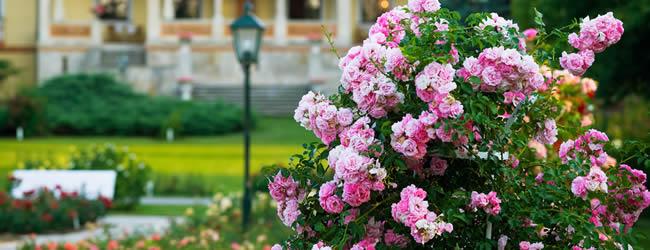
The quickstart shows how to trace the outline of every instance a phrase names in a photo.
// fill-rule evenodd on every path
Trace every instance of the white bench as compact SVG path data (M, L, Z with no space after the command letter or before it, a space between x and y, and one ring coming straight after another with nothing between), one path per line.
M101 196L113 199L114 195L116 179L116 172L112 170L15 170L12 175L19 180L18 185L13 188L12 192L12 196L16 198L23 198L23 193L28 191L37 190L46 186L49 190L54 190L56 186L60 186L65 192L71 192L75 191L89 199L95 199Z

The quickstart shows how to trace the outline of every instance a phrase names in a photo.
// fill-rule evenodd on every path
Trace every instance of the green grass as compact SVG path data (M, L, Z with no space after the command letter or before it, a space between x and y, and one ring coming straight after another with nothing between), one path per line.
M220 136L200 137L190 137L182 138L170 143L163 140L143 137L53 137L31 138L19 142L12 138L0 138L0 169L13 169L22 161L35 158L40 159L48 159L58 163L66 161L66 156L75 149L95 144L110 143L123 146L128 146L129 150L148 163L158 172L169 173L192 173L201 174L240 175L243 171L243 141L241 133ZM315 137L288 118L263 118L258 121L258 127L251 135L252 144L251 149L251 167L258 170L261 165L282 162L286 162L289 156L300 151L302 143L314 141Z
M194 213L205 213L208 207L200 205L193 206L177 205L140 205L133 210L129 211L112 210L108 214L115 215L140 215L163 216L170 216L168 217L182 216L186 214L190 207Z
M56 165L64 165L67 161L67 156L76 149L96 144L110 143L122 146L126 146L141 159L151 165L157 175L192 175L213 178L216 186L221 186L217 191L230 191L239 189L243 172L243 143L242 132L219 136L193 137L184 137L170 143L158 138L138 137L46 137L28 138L20 143L13 138L0 138L0 174L6 175L11 169L15 169L23 161L31 159L45 159L51 161ZM317 140L312 133L300 127L296 122L289 118L260 118L257 122L257 128L251 133L251 171L258 171L262 166L277 163L286 163L291 155L300 152L303 143ZM0 185L4 185L4 178L0 178Z

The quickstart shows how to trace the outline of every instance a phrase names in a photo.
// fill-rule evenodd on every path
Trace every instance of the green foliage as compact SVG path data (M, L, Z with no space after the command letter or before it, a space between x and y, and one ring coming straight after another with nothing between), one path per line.
M14 68L8 60L0 59L0 86L3 84L6 79L13 75L14 75L19 72L16 68Z
M107 208L110 207L110 201L103 198L96 200L89 200L77 194L71 193L66 193L60 190L51 190L43 189L41 190L34 190L23 199L15 199L5 192L0 191L0 233L8 232L13 233L37 233L70 230L74 228L75 224L82 226L87 223L96 221L98 218L106 214Z
M630 140L638 140L648 142L650 142L650 100L635 95L631 95L625 97L621 102L615 105L606 106L602 109L596 112L596 126L600 129L606 132L614 138Z
M146 163L138 159L134 153L129 152L127 147L121 148L111 144L99 146L95 145L72 153L67 163L59 165L50 161L34 160L26 161L21 164L23 169L59 169L82 170L115 170L117 175L113 207L117 209L132 209L139 204L139 200L145 193L145 187L150 178L152 170Z
M41 87L28 91L23 91L16 99L17 104L10 104L9 108L12 119L6 126L12 128L36 120L36 124L44 124L44 131L36 129L35 125L26 127L27 131L34 133L48 133L67 135L133 135L156 136L163 134L167 128L174 128L177 135L207 135L222 134L240 130L242 126L241 119L241 110L235 106L219 102L182 101L167 97L150 97L133 92L127 84L118 82L109 75L91 75L79 74L77 75L65 75L48 80ZM42 115L43 119L36 119Z
M520 25L522 29L533 27L539 17L535 14L536 7L541 12L545 14L543 18L548 27L556 27L575 21L575 17L595 16L611 11L624 22L625 33L619 43L597 56L597 60L610 63L596 63L585 75L598 80L601 84L598 89L597 95L608 102L614 102L622 99L625 95L634 94L650 97L650 89L645 86L650 80L650 73L647 69L647 65L650 65L650 49L647 45L650 40L650 3L646 0L633 0L617 1L605 0L583 1L549 0L513 0L511 4L513 17ZM566 39L566 37L559 37L556 39Z
M402 20L397 29L384 23L377 25L397 33L404 32L404 37L399 37L399 50L407 60L409 72L405 78L398 72L382 69L392 58L376 47L394 45L370 39L363 46L352 49L342 62L345 74L360 71L361 81L352 76L345 83L349 89L339 88L339 92L323 101L321 96L314 97L314 105L304 102L305 110L319 109L321 105L336 110L344 107L353 109L355 119L369 118L368 128L360 129L367 137L355 135L357 140L377 140L379 150L356 149L352 139L341 136L326 145L318 143L306 144L302 153L292 156L289 167L280 171L281 175L292 179L273 178L273 191L279 202L279 216L297 232L283 244L292 248L307 249L319 241L336 249L345 249L355 244L362 245L368 239L380 249L398 249L385 242L386 238L372 230L371 221L381 222L382 226L408 238L407 249L494 249L501 234L509 238L508 248L516 247L521 241L539 242L552 249L570 248L576 246L612 249L617 244L637 244L634 234L601 217L605 226L593 224L591 199L597 199L614 221L620 222L621 207L645 199L640 196L621 198L620 194L633 189L645 192L614 164L592 163L588 155L568 156L560 160L558 150L562 141L577 138L590 128L581 125L582 112L572 111L558 93L560 82L551 75L540 76L547 85L523 93L520 101L508 102L503 99L507 91L520 91L527 82L518 77L511 82L498 78L496 85L507 85L505 89L486 87L486 67L472 74L461 70L473 71L469 56L490 61L491 53L478 55L487 48L501 47L518 51L505 62L516 64L517 56L530 54L537 65L558 68L558 54L565 49L568 32L579 30L579 22L573 21L559 28L546 22L546 16L534 10L535 24L541 28L534 45L523 47L524 37L514 25L480 26L488 13L465 15L444 9L413 13L417 18ZM428 101L417 96L418 77L431 62L453 65L458 77L453 78L454 88L444 101ZM365 93L375 82L371 79L381 74L389 78L403 98L398 108L378 116L364 109ZM608 185L610 192L591 188L588 195L580 196L572 185L573 180L582 181L593 168L594 174L603 169L601 185ZM471 192L498 194L500 212L472 208ZM426 191L426 197L411 198L406 209L395 203L410 195L399 192L411 184ZM445 102L462 102L463 114L445 117L438 108ZM422 174L439 158L446 162L444 174ZM440 220L453 225L453 232L445 233L427 213L432 211ZM331 122L329 129L342 133L359 129L342 123ZM409 116L428 119L426 111L436 113L437 119L428 124L411 120ZM330 197L343 198L334 210L326 211ZM534 139L547 154L541 158L530 144ZM304 115L311 122L322 118L319 111ZM647 205L630 205L630 213L640 213ZM336 169L327 164L328 156L335 153ZM407 226L399 220L407 220L416 215L414 225ZM322 133L320 126L305 126L317 134ZM413 147L403 152L395 151L406 143ZM453 60L452 44L458 53L458 63ZM395 214L397 209L409 210L407 215ZM424 244L415 244L419 237L427 237ZM636 218L631 218L626 229L631 229ZM298 182L299 192L293 189L293 181ZM346 61L362 60L362 66ZM395 41L393 34L389 34L386 41ZM387 187L373 189L377 182ZM594 138L589 147L598 148ZM366 66L366 61L375 64L375 68ZM488 66L503 67L511 74L507 65ZM359 197L362 192L363 202L354 201ZM326 181L333 185L323 189ZM297 202L299 213L294 211Z

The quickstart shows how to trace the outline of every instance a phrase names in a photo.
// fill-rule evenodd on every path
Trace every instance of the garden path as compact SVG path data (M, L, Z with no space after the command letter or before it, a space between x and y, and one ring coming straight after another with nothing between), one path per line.
M126 233L138 233L151 234L157 232L161 232L170 226L170 217L158 216L143 216L121 215L109 215L99 221L106 226L108 224L113 226L108 230L113 237L118 237ZM104 235L103 228L99 227L99 228L77 232L61 234L51 234L37 235L35 241L40 244L47 242L75 242L84 239L95 237L103 237ZM7 250L16 249L19 245L21 241L17 241L0 243L0 250ZM21 240L27 240L29 236L23 236Z
M151 197L141 197L140 203L144 205L184 205L188 206L199 205L206 205L206 206L210 204L212 200L210 198L202 197L158 197L155 196Z

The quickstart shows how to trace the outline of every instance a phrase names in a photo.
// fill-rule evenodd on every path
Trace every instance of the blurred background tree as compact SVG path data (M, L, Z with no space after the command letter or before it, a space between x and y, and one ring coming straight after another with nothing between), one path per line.
M614 12L615 16L623 21L625 32L620 42L596 56L599 63L595 63L587 72L585 76L596 79L600 82L596 96L606 104L610 104L621 101L624 97L631 94L640 95L646 98L650 97L650 89L646 86L650 80L650 47L646 45L650 43L650 0L579 0L575 1L559 0L511 0L511 14L522 30L533 26L534 7L544 14L544 22L550 27L561 27L571 22L576 17L589 16L593 18L600 14L604 14L608 12Z
M0 85L1 87L6 80L6 79L15 74L18 73L18 70L12 66L10 62L6 60L2 59L0 59Z

